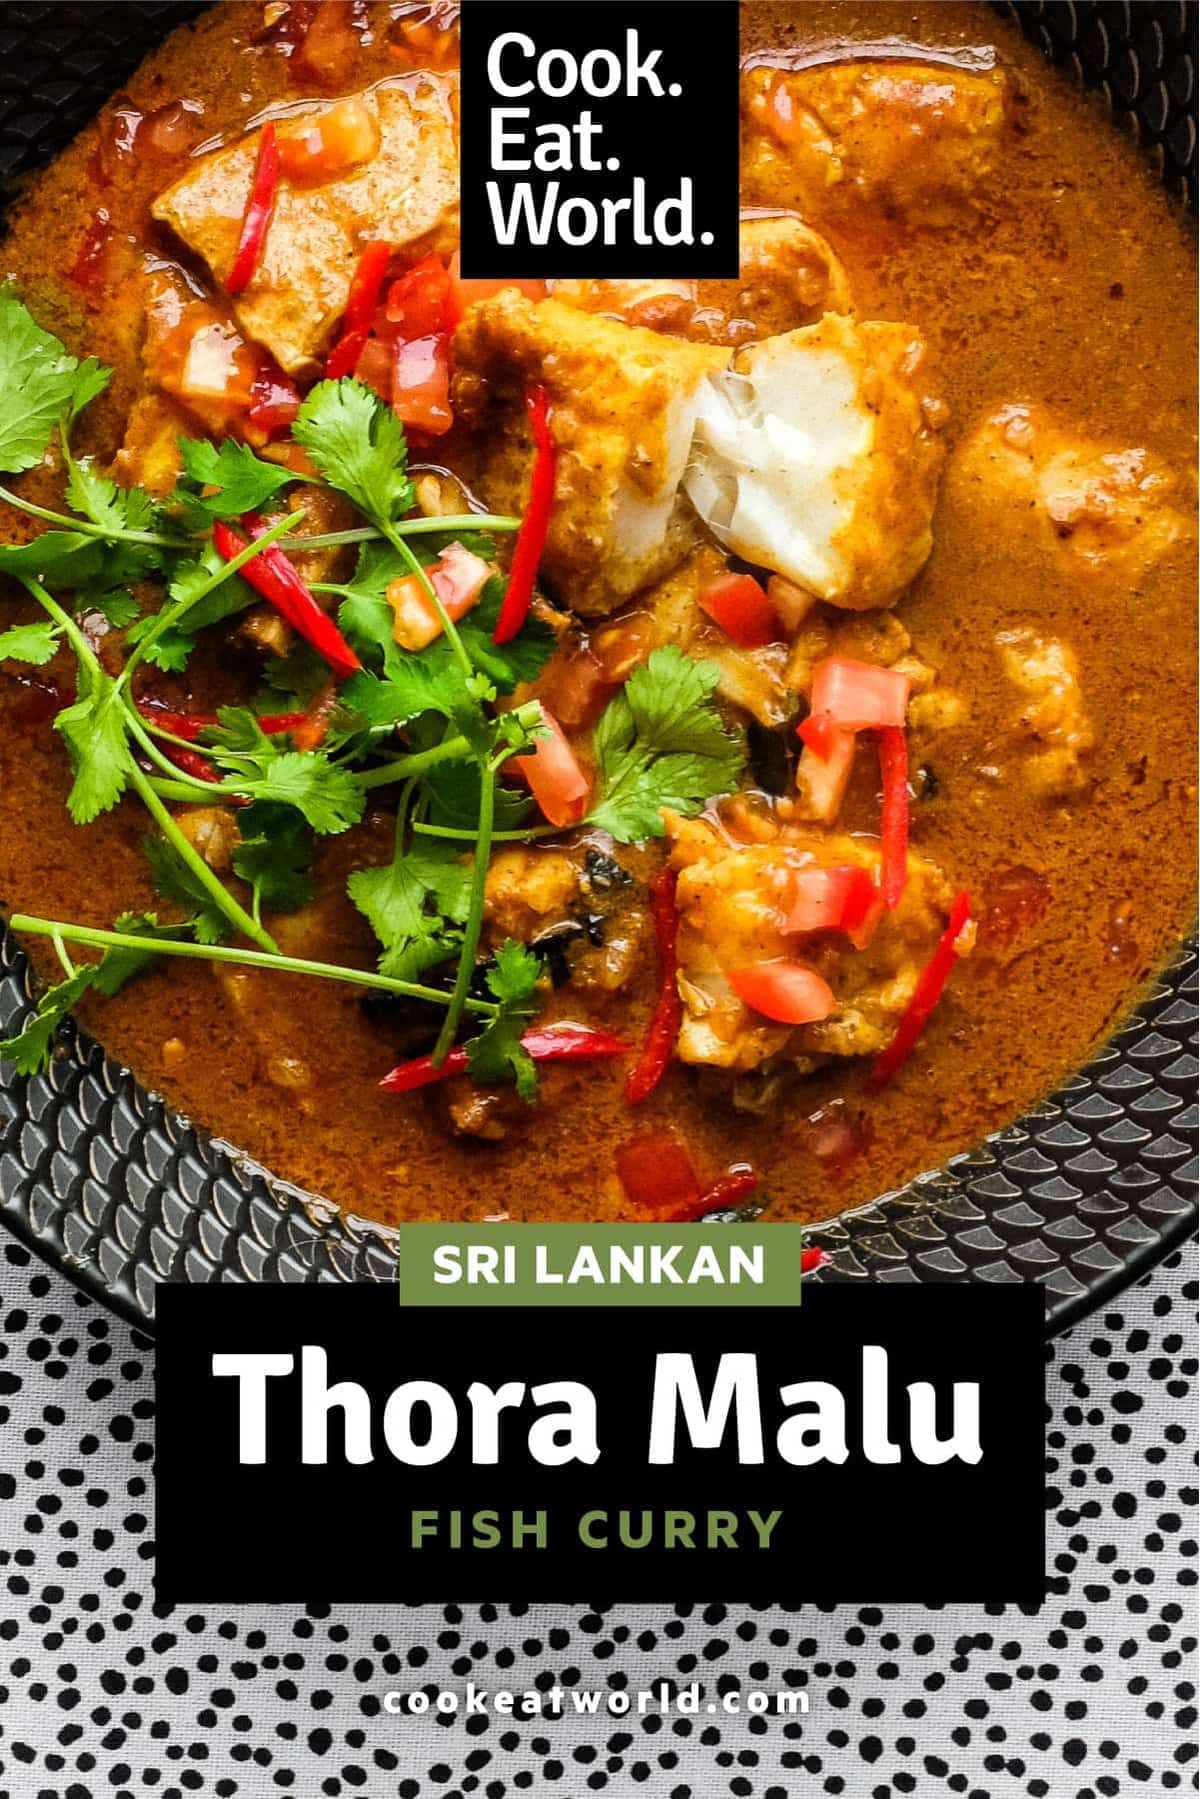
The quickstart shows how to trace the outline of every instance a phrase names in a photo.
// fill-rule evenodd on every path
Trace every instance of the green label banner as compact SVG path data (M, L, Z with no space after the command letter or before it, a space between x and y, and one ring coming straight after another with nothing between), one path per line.
M461 1224L407 1223L400 1226L400 1300L404 1306L794 1306L800 1304L802 1228L799 1224L708 1225L558 1224Z

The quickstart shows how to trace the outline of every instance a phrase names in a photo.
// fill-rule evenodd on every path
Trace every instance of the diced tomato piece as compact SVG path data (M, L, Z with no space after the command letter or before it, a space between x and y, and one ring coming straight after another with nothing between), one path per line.
M780 623L761 584L750 575L729 572L718 577L700 590L696 598L700 606L740 648L754 649L782 639L783 633Z
M830 823L836 818L841 806L854 762L856 738L852 732L838 730L835 734L829 753L823 757L806 744L797 765L796 785L806 802L806 815L819 822Z
M870 940L883 909L883 898L869 871L861 865L817 866L799 869L794 876L792 905L787 924L788 931L803 934L822 931L843 931L861 948Z
M826 715L837 727L848 731L903 726L910 688L909 678L895 671L841 657L827 657L817 664L813 672L811 711L814 716Z
M390 402L395 359L394 346L381 340L363 336L361 340L362 348L354 365L354 374L357 379L373 389L382 398ZM343 347L339 344L333 353L332 361ZM354 341L358 341L357 333Z
M412 340L397 340L392 368L391 400L394 411L405 425L433 435L443 435L454 422L449 400L450 368L447 340L442 335L431 335Z
M293 184L314 185L330 181L344 171L368 162L377 154L380 143L380 129L375 111L360 96L351 96L339 101L315 118L301 122L293 132L280 135L278 145L281 173Z
M613 687L590 648L577 647L557 652L544 669L538 683L539 693L562 723L574 729L594 723L613 691Z
M452 286L449 272L436 255L428 255L390 285L386 299L385 316L388 324L397 329L407 340L439 335L451 327L446 313L451 300Z
M797 734L808 748L823 761L828 761L838 746L839 740L845 735L826 713L808 715L797 727Z
M554 716L542 706L542 723L550 733L536 740L532 753L513 758L511 766L528 785L535 801L547 820L558 828L565 828L580 821L585 812L590 791L590 782Z
M105 285L103 270L113 239L113 228L109 209L102 207L95 211L81 238L75 258L68 272L68 277L77 287L89 292Z
M434 586L449 612L453 607L452 616L458 618L475 602L492 572L491 565L460 543L453 542L443 549L433 572Z
M648 1213L670 1212L691 1207L700 1199L700 1182L687 1151L670 1132L658 1130L639 1134L617 1148L615 1158L618 1177L631 1204Z
M474 606L492 571L489 564L459 543L452 543L443 550L438 560L426 573L447 614L456 623ZM420 579L413 573L390 583L385 593L394 613L394 640L409 651L419 651L433 642L443 629L442 622Z
M251 385L251 403L247 416L247 435L263 442L289 429L297 415L301 401L299 391L289 377L271 360L259 366Z
M726 971L727 978L740 999L754 1010L777 1022L792 1025L800 1025L825 1019L834 1009L835 999L829 985L816 971L802 963L780 959Z

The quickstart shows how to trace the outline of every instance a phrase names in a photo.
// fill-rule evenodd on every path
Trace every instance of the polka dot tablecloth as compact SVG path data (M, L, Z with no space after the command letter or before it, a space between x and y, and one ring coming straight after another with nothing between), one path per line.
M1008 1607L624 1606L613 1602L543 1605L156 1607L152 1590L152 1344L10 1243L0 1252L0 1795L5 1799L181 1799L190 1793L256 1799L283 1794L507 1799L519 1793L646 1795L648 1799L788 1799L799 1793L882 1799L908 1794L1061 1799L1192 1790L1195 1786L1195 1284L1191 1256L1178 1256L1051 1349L1047 1424L1050 1596L1039 1611ZM703 1695L804 1690L807 1716L688 1716L511 1718L389 1714L382 1701L389 1689L638 1689L699 1681ZM813 1555L839 1555L837 1537L813 1532Z

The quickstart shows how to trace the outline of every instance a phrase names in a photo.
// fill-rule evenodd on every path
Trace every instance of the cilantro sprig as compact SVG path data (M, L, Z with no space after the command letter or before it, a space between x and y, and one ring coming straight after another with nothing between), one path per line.
M506 589L498 572L459 622L449 619L428 570L451 542L493 562L495 533L520 523L509 516L416 517L403 425L375 393L352 378L317 383L301 406L292 437L308 458L304 475L231 440L179 439L181 477L166 500L118 483L71 442L78 415L104 389L109 371L71 356L6 290L0 293L0 473L19 476L50 456L61 463L64 508L56 511L0 486L0 496L46 527L30 544L0 545L0 566L40 608L41 617L0 631L0 657L42 667L63 655L74 659L75 698L54 720L74 771L67 808L82 826L133 794L156 826L144 842L151 881L176 918L124 913L111 932L20 916L15 927L54 939L66 977L42 997L25 1030L0 1046L26 1073L45 1065L59 1022L89 988L105 994L165 959L194 956L360 984L444 1007L433 1063L441 1065L469 1017L483 1027L466 1045L470 1072L480 1081L510 1080L532 1100L537 1074L521 1039L535 1010L540 960L520 944L502 944L476 986L492 843L536 834L528 794L500 781L507 761L533 748L544 727L537 702L497 710L496 703L538 676L555 646L553 633L534 617L503 647L491 641ZM718 671L671 648L656 650L607 708L595 733L596 792L587 821L626 843L661 834L664 807L689 815L737 784L744 756L713 703ZM286 552L356 549L353 573L312 585L338 609L339 627L363 664L330 701L328 669L305 643L267 666L267 691L252 705L222 706L214 723L178 736L168 717L139 709L135 680L144 666L183 672L203 633L252 604L255 590L241 572L273 544ZM399 790L391 860L350 874L347 893L378 939L378 967L371 971L280 955L265 920L312 902L315 841L353 828L376 792ZM419 653L397 645L388 587L410 575L422 584L443 630ZM229 874L214 872L170 807L235 805ZM316 485L341 493L365 522L327 534L304 534L303 491ZM288 506L228 562L214 547L214 523ZM78 623L83 610L100 611L122 638L123 665L101 662ZM264 722L286 702L302 717L323 707L316 734ZM100 959L75 968L66 943L101 951ZM421 981L427 970L454 967L436 986Z
M735 790L746 760L742 745L724 729L713 702L720 671L715 664L690 660L675 645L654 649L645 664L636 669L600 718L593 741L599 780L598 798L589 811L589 822L609 832L618 842L635 842L662 835L664 808L686 817L696 815L709 799Z

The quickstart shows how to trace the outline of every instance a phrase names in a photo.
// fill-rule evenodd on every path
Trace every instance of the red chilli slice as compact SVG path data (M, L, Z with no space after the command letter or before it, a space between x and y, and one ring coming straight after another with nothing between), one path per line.
M970 899L965 889L957 894L952 904L947 925L932 956L919 976L914 993L891 1041L876 1059L868 1075L866 1084L869 1090L878 1091L888 1084L908 1057L925 1026L958 959L958 942L970 920Z
M233 296L244 290L256 272L263 249L277 190L279 173L279 153L275 123L268 122L262 129L254 177L242 224L238 247L225 284L226 292Z
M557 454L549 423L549 399L544 387L536 386L526 391L525 402L535 447L528 503L516 538L507 587L493 636L493 642L500 645L509 641L519 632L529 612L536 576L543 552L553 503Z
M885 727L879 731L879 753L882 784L881 861L881 886L885 907L895 911L903 895L907 879L909 824L908 766L904 727Z
M323 611L282 550L272 543L240 569L241 576L318 652L337 675L347 676L361 668L361 663L332 618ZM214 545L224 560L231 561L247 547L246 542L225 521L216 521L213 534ZM266 527L256 513L246 513L240 522L253 539L261 535Z
M676 944L678 925L676 902L677 875L670 867L661 870L651 885L652 912L657 945L659 990L658 997L639 1059L626 1080L625 1095L628 1104L639 1104L657 1087L668 1064L678 1034L681 1017L681 1005L676 982L677 968Z
M565 1061L622 1055L627 1052L628 1045L611 1034L565 1020L525 1034L520 1041L535 1062ZM379 1082L381 1090L392 1093L406 1093L469 1071L469 1058L465 1048L458 1047L451 1050L440 1065L435 1067L431 1056L426 1055L399 1065Z

